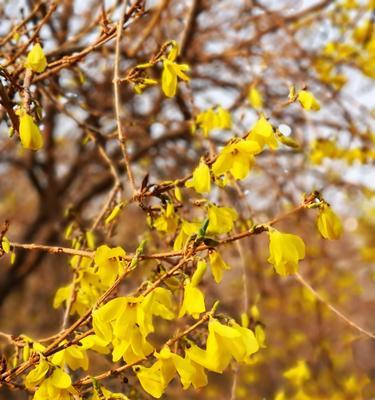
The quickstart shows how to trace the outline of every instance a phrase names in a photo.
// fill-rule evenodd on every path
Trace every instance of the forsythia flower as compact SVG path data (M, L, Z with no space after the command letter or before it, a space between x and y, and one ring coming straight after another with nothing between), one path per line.
M43 400L47 399L66 400L70 400L71 398L70 394L77 394L76 390L73 388L70 376L60 368L54 368L52 373L47 379L46 377L50 370L50 366L46 360L41 360L33 370L29 372L25 379L25 386L29 389L34 389L38 387L34 395L33 400Z
M141 78L136 81L133 87L134 92L137 94L142 94L145 89L151 86L158 84L158 81L154 79L145 77L143 78Z
M272 264L278 274L285 276L297 272L298 268L298 260L305 258L305 245L302 239L296 235L279 232L279 231L273 229L268 233L270 241L269 246L270 255L267 261Z
M331 208L331 207L325 204L320 210L317 220L317 226L319 231L324 238L333 240L338 239L341 235L343 230L341 221L337 215Z
M298 92L298 100L303 108L308 111L319 111L320 109L320 105L313 95L310 91L302 90Z
M194 170L193 174L192 179L186 182L185 186L188 187L192 187L199 193L205 193L210 192L211 189L210 172L209 168L202 158L197 168Z
M215 111L211 108L198 114L195 121L197 126L201 128L205 137L207 137L210 131L214 129L230 129L232 125L231 114L220 106Z
M48 362L43 359L41 359L34 369L33 369L29 372L25 378L25 384L26 388L31 389L35 387L40 384L40 383L44 378L48 372L49 370L49 366Z
M124 265L123 260L126 255L126 253L124 249L120 247L111 248L105 245L101 245L103 246L98 247L95 253L94 259L95 263L98 267L97 273L100 278L104 284L108 286L112 284L115 280L119 274L123 272Z
M296 386L300 386L303 382L309 379L310 379L311 374L306 362L303 360L299 360L295 366L284 372L283 376L288 379L292 381Z
M260 324L257 324L255 328L255 334L258 344L260 348L264 348L267 346L265 345L266 335L264 329Z
M44 71L46 69L47 65L47 61L45 55L41 46L39 43L36 43L28 54L27 59L25 63L25 67L30 69L35 72L40 73Z
M248 362L251 355L259 350L259 346L254 334L251 330L243 327L234 322L229 326L224 325L215 319L211 319L209 323L209 334L207 340L206 351L193 344L185 350L188 358L198 364L211 371L222 373L228 366L232 358L239 362Z
M101 385L99 390L95 389L95 393L93 395L90 400L129 400L129 398L125 395L121 393L115 393L110 391L102 386Z
M24 110L19 112L20 118L19 131L21 143L24 148L34 150L38 150L43 147L43 138L40 131L38 126L35 123L31 115L27 114Z
M201 224L198 222L191 222L184 220L182 223L180 230L174 242L174 247L173 245L174 250L181 250L185 245L188 240L192 235L197 233L199 229Z
M235 209L228 207L220 207L210 203L208 210L208 215L209 223L207 228L207 232L213 234L221 234L226 233L232 230L234 225L234 222L238 219L238 215Z
M258 120L252 128L247 138L248 140L252 140L259 144L260 148L263 148L266 144L272 149L277 149L278 145L274 131L272 126L269 121L265 118L263 113Z
M249 91L248 96L248 98L249 102L254 109L261 109L263 106L263 99L262 95L259 91L255 86L252 86Z
M51 358L51 362L56 365L63 367L66 365L72 370L76 370L80 368L87 370L89 363L88 357L85 349L77 345L73 345L66 348L54 354Z
M221 256L217 251L215 251L211 253L210 252L209 257L210 265L212 274L216 283L220 283L221 282L224 270L229 270L230 268L225 262Z
M160 371L160 363L155 362L150 368L141 366L137 366L133 368L142 387L145 391L155 398L160 398L162 395L166 387L166 385L162 375Z
M184 296L182 305L178 316L179 318L183 317L186 313L190 315L195 319L198 319L200 314L206 310L205 304L204 295L201 290L188 280L187 281L184 287Z
M157 357L160 364L161 368L160 368L163 380L165 381L166 385L172 380L176 370L179 375L184 388L185 390L190 386L191 382L191 377L193 373L193 368L189 360L185 359L178 355L171 352L168 346L164 346L160 353L155 353L156 358Z
M240 139L225 146L212 166L212 170L215 175L219 176L229 171L235 179L244 179L248 174L254 160L253 156L261 151L260 145L252 140L246 140Z
M36 391L34 395L33 400L44 400L48 399L61 400L69 400L74 397L70 395L78 395L77 391L73 388L70 376L60 368L56 368L50 377L44 380Z
M175 316L173 309L172 295L169 290L159 287L154 290L144 297L119 297L110 301L93 312L93 326L95 333L103 343L112 343L113 347L112 357L115 362L122 358L128 363L136 362L144 358L154 350L153 346L147 341L148 334L154 331L153 320L153 316L159 316L165 319L172 320Z
M153 223L153 227L157 230L161 232L172 233L174 233L177 227L178 223L178 217L175 212L175 210L173 204L168 202L168 203L165 209L163 209L163 213L156 218Z
M174 62L178 54L178 50L176 42L172 42L172 48L169 53L168 57L163 59L162 85L162 89L164 93L167 97L172 97L175 95L177 88L177 82L178 78L179 78L185 81L189 81L189 77L183 72L190 69L187 64L178 64Z
M171 352L168 346L165 346L159 353L155 352L155 356L158 360L150 367L136 366L133 368L144 390L155 398L160 398L168 385L175 376L177 371L180 378L184 390L188 389L191 384L196 388L197 388L207 385L207 377L202 367L189 360Z
M143 336L147 337L146 336L152 332L154 332L154 327L152 322L153 316L158 316L168 320L172 320L175 316L175 313L173 311L173 304L172 293L168 290L162 287L158 287L151 292L139 303L137 311L137 323Z

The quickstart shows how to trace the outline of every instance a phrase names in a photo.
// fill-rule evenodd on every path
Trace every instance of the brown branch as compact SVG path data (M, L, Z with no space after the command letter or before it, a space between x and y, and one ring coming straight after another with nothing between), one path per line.
M337 316L347 324L358 331L375 340L375 334L363 328L346 316L316 291L306 280L301 274L297 272L295 276L298 282L299 282L310 291L316 299L327 307Z
M128 176L129 181L134 195L136 192L136 186L133 173L130 164L130 160L127 147L128 140L128 136L124 131L122 126L121 115L120 96L119 92L120 76L119 72L120 56L120 47L123 28L126 12L127 7L128 9L128 0L124 4L123 10L119 21L117 26L116 37L115 55L114 68L114 77L113 79L114 91L115 113L119 140L126 168L126 172Z

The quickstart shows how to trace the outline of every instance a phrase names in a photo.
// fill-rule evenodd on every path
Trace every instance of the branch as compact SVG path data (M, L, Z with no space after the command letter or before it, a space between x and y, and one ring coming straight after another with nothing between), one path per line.
M120 47L121 39L125 17L129 1L127 0L124 4L123 10L119 21L117 27L115 54L114 74L113 83L114 87L115 107L115 111L117 127L119 141L123 156L126 168L126 170L133 193L134 195L136 192L136 187L134 177L130 165L130 160L129 155L127 149L127 144L128 138L122 127L121 118L120 96L119 91L120 76L119 75L120 53Z

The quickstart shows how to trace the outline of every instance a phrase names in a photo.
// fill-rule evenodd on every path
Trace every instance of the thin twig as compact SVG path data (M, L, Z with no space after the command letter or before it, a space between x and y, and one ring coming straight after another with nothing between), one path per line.
M375 334L363 328L353 321L346 316L334 306L326 300L310 285L300 273L296 273L295 276L297 280L313 294L315 298L329 308L336 315L350 326L360 332L373 339L375 339Z
M120 96L119 91L120 77L119 73L120 57L120 47L123 28L126 12L128 5L128 0L124 4L120 19L117 26L116 42L115 51L114 74L113 82L114 88L115 109L115 113L119 140L125 164L126 170L130 184L134 195L136 192L136 187L134 177L130 165L130 159L128 153L127 145L128 139L126 134L123 129L121 119L121 115Z

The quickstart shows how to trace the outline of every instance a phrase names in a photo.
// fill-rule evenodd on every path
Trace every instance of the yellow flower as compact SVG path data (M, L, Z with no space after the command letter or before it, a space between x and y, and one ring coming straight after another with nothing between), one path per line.
M211 188L211 183L210 172L209 168L202 158L198 166L194 171L193 173L192 180L187 181L185 185L187 187L192 187L199 193L205 193L210 192Z
M21 143L24 148L34 150L38 150L43 147L43 138L40 131L38 126L35 123L31 115L28 114L24 111L20 111L20 120L19 131Z
M226 233L232 230L234 225L234 222L238 219L238 215L235 209L228 207L223 207L215 206L214 204L210 204L208 211L208 216L209 222L207 232L211 234L221 234Z
M184 390L188 389L192 383L195 389L207 385L207 377L202 366L198 365L187 358L184 358L170 351L169 346L164 346L160 353L155 353L155 355L158 360L162 381L166 387L175 375L176 371L180 377L181 383Z
M332 240L339 239L342 233L343 229L342 224L340 219L334 211L329 206L325 204L320 210L317 220L317 226L319 231L324 238Z
M199 318L200 314L206 310L204 296L200 289L196 287L188 280L184 288L184 296L182 305L178 316L179 318L183 317L186 313L190 315L195 319Z
M141 366L137 366L133 368L140 383L143 389L149 394L155 398L160 398L162 395L166 387L165 382L161 373L160 368L160 362L156 362L149 368Z
M220 106L218 107L217 107L215 119L215 124L214 124L216 128L225 129L229 129L232 127L232 123L231 114L226 110Z
M107 354L111 351L108 347L108 343L104 340L95 335L90 335L80 340L81 345L82 343L82 348L86 350L91 349L96 352L102 354Z
M307 364L304 360L299 360L295 366L291 368L284 372L283 376L288 379L292 381L296 386L300 386L303 382L310 379L311 374Z
M133 297L119 297L110 301L93 312L93 326L95 333L101 341L100 346L102 347L104 343L112 343L113 347L112 357L115 362L122 358L128 363L136 362L144 358L154 350L153 346L147 341L147 336L154 331L153 320L153 316L158 316L162 318L170 320L174 318L175 314L173 308L172 294L169 290L159 287L145 296Z
M224 325L215 319L211 319L209 323L209 333L205 350L193 345L186 349L186 354L189 359L209 370L221 373L227 368L232 358L239 362L248 362L251 355L259 350L259 346L254 334L252 331L239 325L233 321L231 326Z
M305 245L302 239L296 235L279 232L279 231L273 229L268 232L270 241L269 246L270 255L267 261L272 264L278 274L285 276L297 272L298 268L298 260L305 258Z
M127 333L126 338L115 338L112 343L113 345L112 360L115 362L119 361L122 357L126 363L132 363L140 361L146 357L154 351L154 348L142 335L138 328L137 330L135 325L131 325L131 329Z
M110 391L101 385L100 386L100 391L95 388L95 385L94 388L95 392L91 398L90 400L130 400L127 396L122 393L115 393Z
M158 359L160 364L160 369L161 373L165 386L167 386L174 376L177 371L181 381L184 390L188 389L192 382L194 373L194 368L191 363L189 359L185 358L171 352L168 346L164 346L160 353L155 353L155 355Z
M251 106L255 109L261 109L263 106L263 96L255 86L252 86L249 91L248 95L248 99Z
M44 53L42 48L39 43L36 43L30 51L27 56L27 59L25 63L25 67L30 69L35 72L40 73L44 71L46 69L47 65L47 61Z
M174 62L178 54L178 50L176 42L172 42L172 48L167 58L163 59L162 85L163 93L168 97L172 97L175 95L177 88L177 84L178 78L179 78L187 82L190 78L183 71L189 71L190 67L186 64L178 64Z
M262 150L265 145L267 145L272 149L277 149L278 145L274 131L272 126L269 121L265 118L262 113L258 120L254 125L246 139L254 141L259 145Z
M25 335L21 335L20 337L24 343L25 344L22 350L22 359L23 361L27 361L29 359L32 352L37 352L41 353L41 352L45 351L46 347L41 344L35 341L31 338Z
M178 224L178 217L175 212L175 210L173 204L168 202L168 203L165 209L163 209L161 214L153 221L153 227L157 230L161 232L165 232L170 234L175 232L176 229Z
M201 224L198 222L191 222L184 220L181 226L180 231L177 236L174 243L174 247L173 247L175 251L180 250L184 247L187 242L192 235L197 233L199 229Z
M126 253L124 249L120 247L111 248L106 245L101 245L103 246L98 247L95 253L94 259L95 263L98 267L97 273L101 280L106 286L110 286L114 282L118 275L123 272L124 264L124 260L123 260L126 255Z
M221 282L224 270L229 270L230 268L225 262L217 251L213 251L215 252L210 253L209 258L211 269L212 274L216 283L220 283Z
M39 385L49 371L49 366L48 362L43 359L41 359L35 368L30 371L25 378L25 384L26 388L31 389L32 389Z
M50 377L43 381L39 387L36 391L34 395L33 400L44 400L48 399L65 400L69 400L74 397L70 395L78 395L77 391L73 388L70 376L66 372L59 368L56 368Z
M197 126L201 128L205 137L207 137L210 131L214 129L231 129L232 123L231 116L229 112L220 106L215 111L211 108L198 114L195 121Z
M137 79L134 83L133 89L136 94L142 94L145 89L151 86L158 84L158 81L154 79L145 77L140 77L142 78Z
M160 287L156 288L146 296L143 299L137 307L137 323L142 334L145 337L152 332L154 332L153 320L153 316L158 316L168 320L172 320L175 316L172 294L170 290Z
M76 370L80 368L87 370L88 368L89 362L86 350L80 346L74 345L66 348L54 354L51 358L51 362L56 365L63 367L66 365L72 370Z
M253 156L261 151L260 147L256 141L239 139L237 141L230 143L223 148L218 157L212 166L212 170L215 175L219 176L229 171L235 179L244 179L248 174L250 169L253 164L254 160Z
M255 334L258 344L260 348L264 348L266 347L265 343L266 339L266 336L264 328L259 324L257 324L255 328Z
M320 109L320 105L311 92L306 90L300 90L298 94L298 100L303 108L308 111L319 111Z

